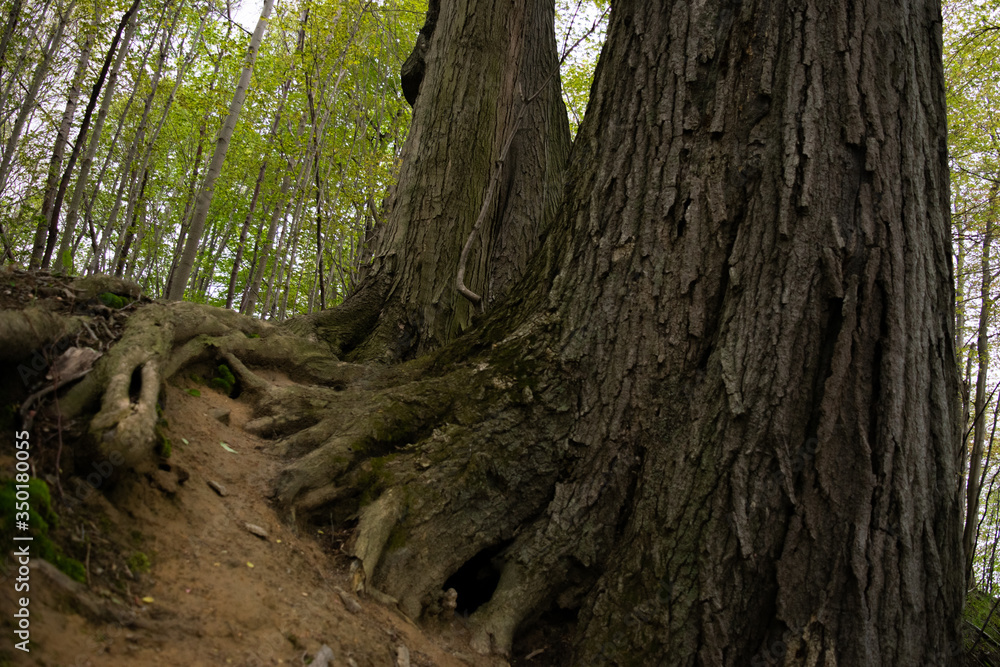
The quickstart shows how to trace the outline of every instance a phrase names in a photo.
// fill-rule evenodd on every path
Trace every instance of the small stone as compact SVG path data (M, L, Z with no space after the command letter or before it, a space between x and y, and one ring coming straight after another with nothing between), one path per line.
M456 589L450 588L443 593L441 598L442 618L446 620L451 620L454 616L457 605L457 599L458 595Z
M178 489L177 481L176 477L163 470L156 470L151 474L153 485L168 495L173 495L177 493Z
M353 658L349 657L347 658L346 659L346 664L350 667L358 667L358 664Z
M401 645L397 648L396 655L396 662L395 660L396 667L410 667L410 657L408 649L405 645Z
M355 597L338 587L336 590L344 606L350 613L355 614L361 611L362 607Z
M224 497L228 495L226 487L219 483L212 480L208 480L207 483L219 496Z
M324 644L317 652L313 658L312 662L310 663L311 667L327 667L334 661L334 655L332 650L328 645Z
M229 425L231 412L230 410L222 408L217 408L209 411L208 415L225 425Z
M268 535L267 531L264 528L254 524L248 523L244 523L245 527L249 532L262 539L267 539Z

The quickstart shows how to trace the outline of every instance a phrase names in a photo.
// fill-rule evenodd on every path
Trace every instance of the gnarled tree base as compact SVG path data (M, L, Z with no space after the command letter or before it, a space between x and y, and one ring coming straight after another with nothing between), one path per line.
M61 402L67 418L97 411L89 421L90 457L125 461L120 471L146 472L160 463L157 404L163 384L189 366L226 364L234 373L239 398L253 405L253 418L244 428L270 440L288 462L274 482L274 500L290 520L303 521L314 515L357 522L349 547L357 559L359 589L382 601L397 601L401 611L415 619L436 608L450 578L479 555L491 553L493 562L482 566L498 576L495 592L460 583L458 606L466 610L485 600L471 617L478 631L475 647L484 652L508 653L519 623L558 600L565 606L578 607L582 591L597 577L600 558L610 542L607 529L587 536L585 526L609 524L585 520L592 490L577 490L569 471L585 453L567 439L572 413L561 388L570 377L538 343L543 321L531 322L505 340L490 340L490 329L432 356L394 367L364 366L336 361L325 344L228 311L187 303L154 303L133 315L120 341L97 364L88 379L69 390ZM280 369L296 383L279 386L268 381L259 369Z

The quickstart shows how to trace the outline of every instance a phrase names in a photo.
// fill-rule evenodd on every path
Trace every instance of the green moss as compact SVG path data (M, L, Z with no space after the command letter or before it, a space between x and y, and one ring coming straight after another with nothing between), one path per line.
M127 300L124 298L110 292L103 292L99 296L100 301L109 308L120 309L127 305Z
M169 458L172 453L172 447L171 443L169 439L164 437L158 444L156 450L158 455L164 458Z
M186 390L187 393L194 397L201 397L201 393L198 389L190 388Z
M29 532L32 536L36 554L45 560L49 561L66 574L77 581L82 582L86 580L85 568L80 562L65 555L62 550L50 537L50 531L58 527L58 517L52 508L50 491L45 481L35 478L30 478L25 489L18 489L14 480L3 480L0 484L0 508L14 508L13 512L4 512L0 525L0 540L5 544L10 544L15 534L16 521L23 520L23 516L18 516L18 512L27 511L28 517ZM28 492L28 501L18 500L17 495L18 490ZM15 503L27 503L26 511L17 507Z
M68 557L62 554L58 554L55 558L54 564L63 572L76 581L80 583L86 583L86 570L84 564L77 560Z
M394 481L394 474L386 468L387 463L393 459L395 455L370 459L359 474L357 480L357 488L361 489L359 500L361 506L369 504L379 497Z
M968 658L977 659L976 664L992 664L990 646L1000 642L1000 607L997 603L997 599L978 590L974 590L967 593L963 616L968 626L975 627L975 631L965 632L965 650L970 651L981 630L985 636L977 645L975 653L968 655Z
M390 551L401 549L405 546L407 539L407 535L405 529L398 523L392 530L387 541L387 550Z
M128 566L133 573L145 573L149 571L151 567L151 563L148 556L142 552L136 552L126 560Z
M163 458L169 458L172 452L172 447L170 439L166 436L165 429L169 426L167 420L160 418L154 429L154 434L156 442L155 447L155 452Z
M211 381L211 385L229 395L231 395L236 383L235 377L227 365L222 364L217 367L217 375Z
M260 338L260 334L256 333L245 333L246 337L251 339L255 339Z

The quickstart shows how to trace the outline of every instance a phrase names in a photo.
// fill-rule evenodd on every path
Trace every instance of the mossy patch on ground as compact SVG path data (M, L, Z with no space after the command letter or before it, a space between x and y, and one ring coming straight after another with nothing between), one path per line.
M217 368L217 375L211 381L211 385L228 395L232 394L236 384L236 378L226 364L220 364Z
M110 292L104 292L99 295L100 301L109 308L120 309L128 305L127 299Z
M75 580L82 583L86 581L86 571L84 565L78 561L65 555L62 550L50 537L50 532L58 526L58 517L52 508L49 486L42 479L30 478L27 484L17 484L14 480L8 479L0 481L0 507L13 508L15 512L5 512L0 523L0 539L6 544L11 544L19 521L24 521L26 515L29 534L33 537L34 554L54 564L59 569Z

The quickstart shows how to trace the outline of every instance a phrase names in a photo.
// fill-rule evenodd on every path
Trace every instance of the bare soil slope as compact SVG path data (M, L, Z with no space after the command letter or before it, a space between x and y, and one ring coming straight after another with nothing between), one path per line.
M271 665L308 663L324 643L333 650L333 665L396 665L403 646L412 665L497 665L497 660L470 653L461 616L428 635L396 611L351 594L348 558L337 555L342 536L334 528L303 536L281 522L267 502L268 485L277 464L266 443L239 428L250 417L244 404L195 382L168 388L165 412L173 453L159 471L142 479L126 479L109 497L67 489L62 511L64 531L73 526L70 539L90 543L88 567L92 588L77 585L47 564L36 562L32 575L32 650L29 656L3 648L14 664L61 665ZM9 574L0 589L0 606L13 610L14 593ZM4 613L4 624L10 633L10 614ZM216 418L228 412L228 425ZM201 391L197 398L185 390Z

